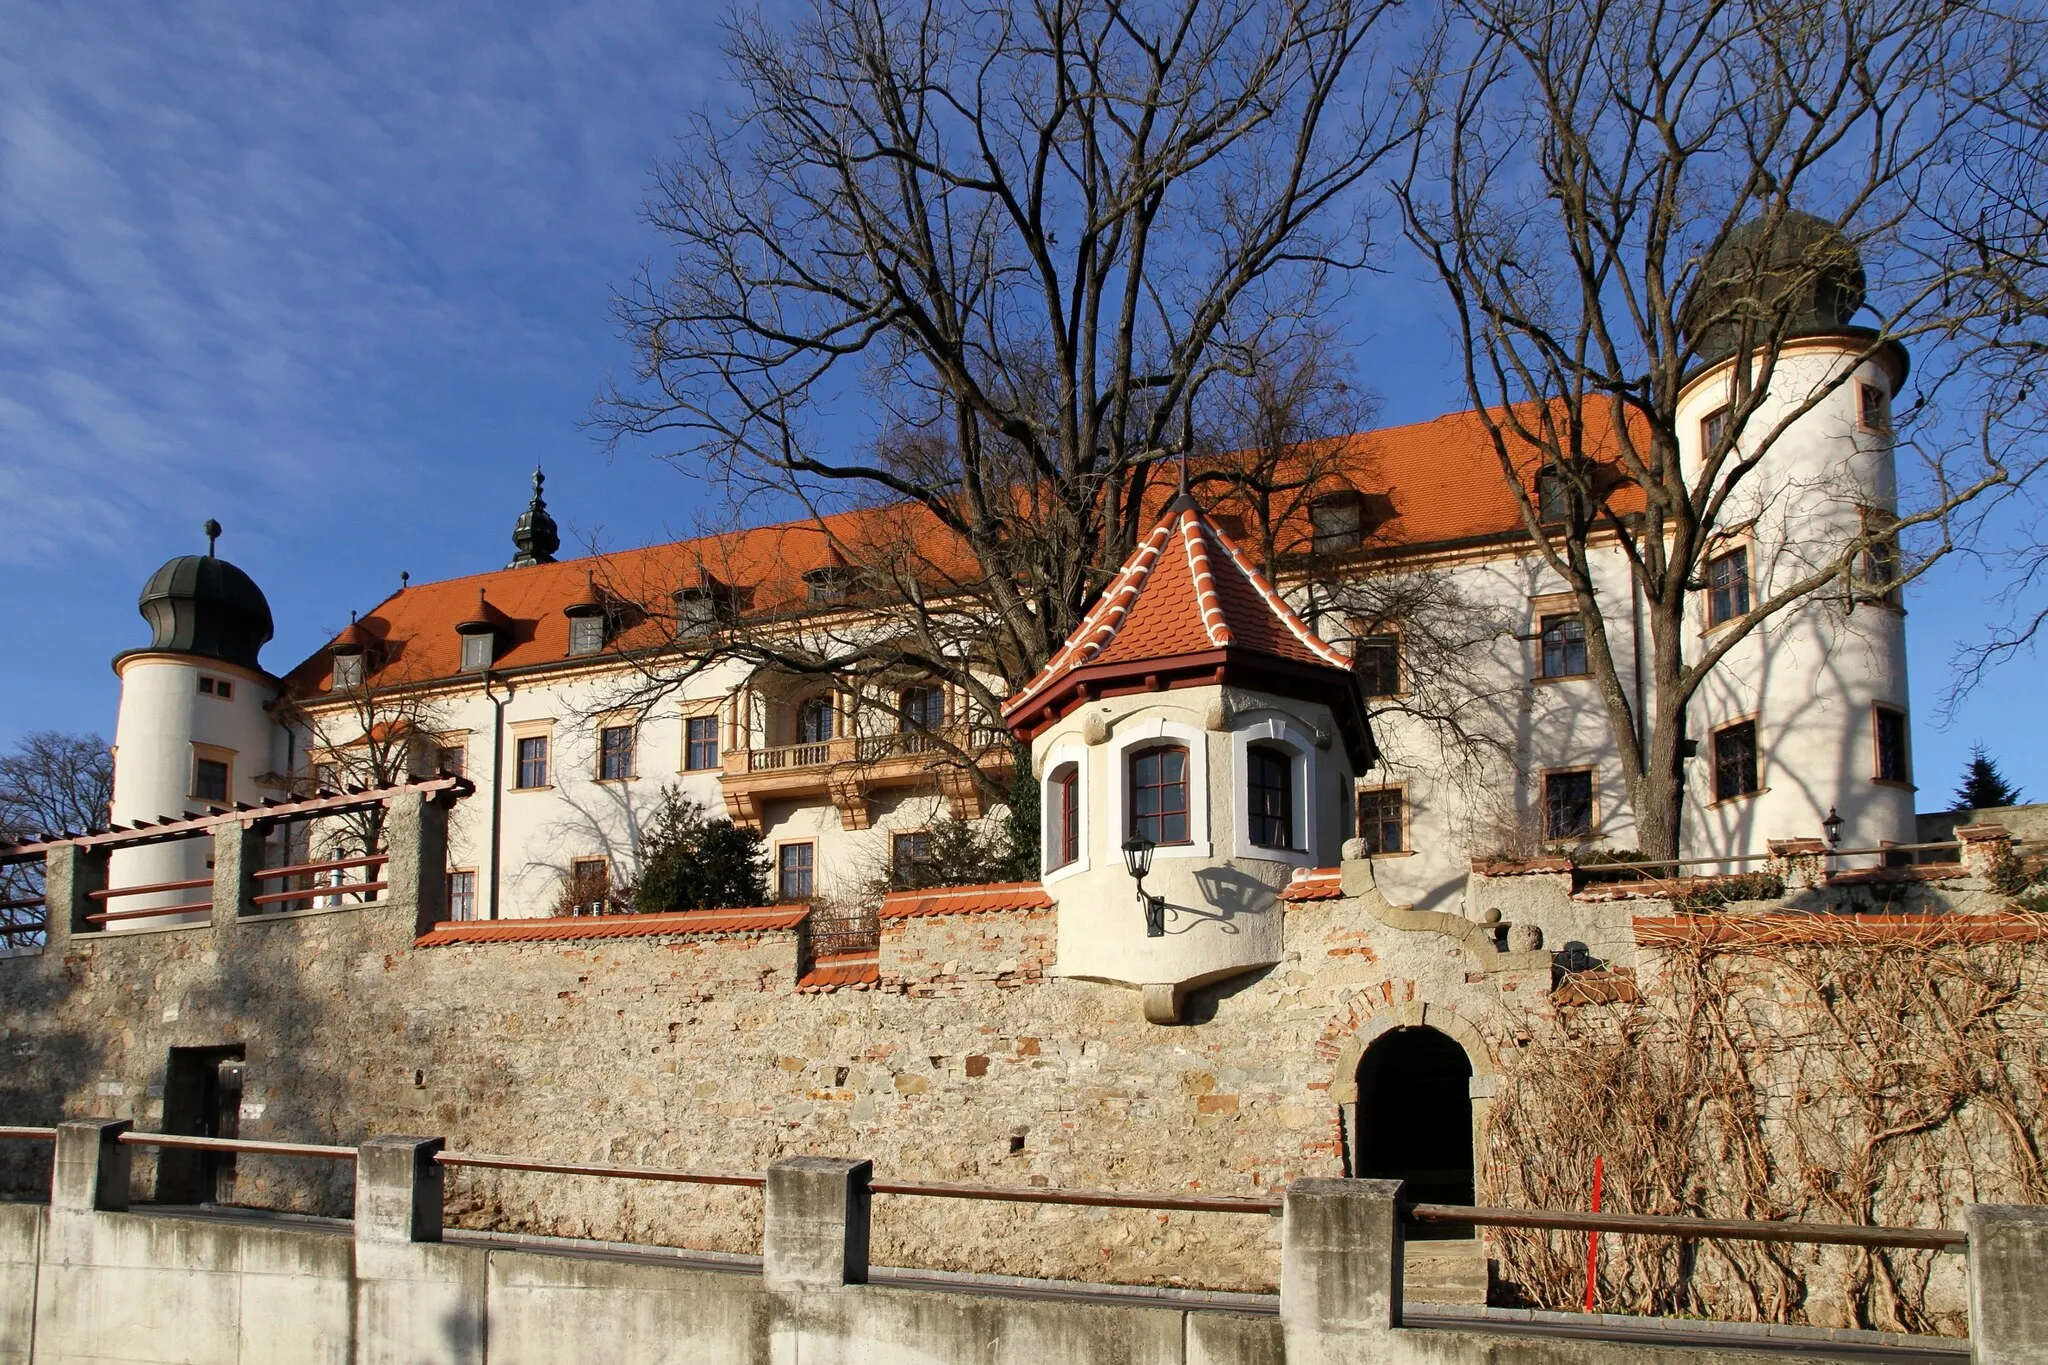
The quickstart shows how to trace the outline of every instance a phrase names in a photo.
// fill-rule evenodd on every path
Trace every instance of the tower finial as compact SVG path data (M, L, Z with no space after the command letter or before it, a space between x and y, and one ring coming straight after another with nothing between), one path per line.
M547 511L543 495L544 475L537 463L533 476L533 493L528 507L516 523L512 538L518 552L508 567L514 568L554 562L560 539L556 524Z
M207 557L211 558L216 557L216 543L223 530L222 526L217 520L210 518L203 524L202 529L208 540Z

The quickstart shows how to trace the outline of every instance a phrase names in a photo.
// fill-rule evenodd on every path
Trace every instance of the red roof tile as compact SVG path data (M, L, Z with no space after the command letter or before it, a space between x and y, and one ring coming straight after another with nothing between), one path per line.
M798 979L796 990L808 993L823 993L842 988L862 988L880 984L880 964L878 951L819 956L811 969Z
M1017 882L894 892L885 897L878 911L882 919L1004 911L1050 909L1053 903L1039 882Z
M728 910L705 910L657 914L441 922L416 940L415 947L451 946L456 944L585 940L636 937L751 934L795 929L808 915L808 906L779 906Z
M1279 898L1285 902L1317 901L1343 898L1340 868L1298 869L1289 884L1280 892Z

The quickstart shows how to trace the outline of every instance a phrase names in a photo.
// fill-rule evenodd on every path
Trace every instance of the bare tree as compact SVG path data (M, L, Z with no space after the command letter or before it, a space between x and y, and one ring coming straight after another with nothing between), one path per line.
M950 680L987 716L1057 648L1137 538L1158 463L1197 448L1208 384L1253 349L1275 350L1313 326L1338 276L1365 263L1368 241L1357 192L1401 134L1375 103L1366 50L1389 0L1059 1L1022 6L955 0L819 0L787 31L742 14L727 26L726 54L742 94L735 114L699 114L686 151L661 171L649 213L675 258L621 296L616 311L639 353L638 386L613 391L602 415L612 432L670 442L679 465L723 474L738 499L763 490L815 510L896 503L893 532L835 546L872 608L857 639L814 639L780 663L813 670L918 667ZM870 430L849 432L837 405L858 398L878 416Z
M1984 304L1906 243L1926 222L1912 207L1916 182L1953 152L1965 115L1958 78L2011 43L2000 15L1932 0L1879 4L1858 0L1568 0L1535 9L1501 0L1454 0L1419 67L1416 111L1423 132L1400 192L1408 234L1440 276L1462 335L1466 379L1535 552L1575 594L1591 672L1615 740L1643 851L1661 859L1678 853L1688 703L1723 658L1764 623L1878 562L1888 592L1948 551L1947 522L1956 508L2006 477L1994 448L1966 469L1955 432L1915 432L1913 408L1892 415L1900 444L1927 460L1913 503L1897 518L1786 546L1748 606L1708 639L1689 638L1686 608L1723 536L1754 511L1769 458L1801 419L1852 381L1853 363L1812 384L1787 363L1816 305L1854 312L1869 271L1869 325L1840 330L1860 363L1912 342L1938 348ZM1594 562L1606 543L1618 548L1647 620L1649 705L1639 708L1609 629L1631 606L1599 593ZM1732 367L1727 416L1697 460L1680 460L1677 406L1689 377L1724 354L1750 358ZM1918 554L1900 560L1888 547L1924 528Z
M33 841L48 836L102 831L109 827L113 761L106 741L98 735L75 735L38 730L23 736L13 752L0 757L0 843ZM0 866L0 943L2 949L40 942L44 912L34 903L44 894L40 865Z
M297 794L389 787L439 772L445 719L434 697L409 678L391 676L388 670L368 682L337 690L334 701L315 706L286 694L278 702L277 719L297 731L307 759L304 771L288 775ZM321 820L311 836L335 856L381 852L386 808L376 803L369 808ZM294 859L307 850L287 850Z

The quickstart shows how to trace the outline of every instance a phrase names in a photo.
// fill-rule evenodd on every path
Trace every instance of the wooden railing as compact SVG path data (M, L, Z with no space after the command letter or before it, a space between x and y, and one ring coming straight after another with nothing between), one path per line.
M97 890L87 893L90 899L103 904L113 898L205 889L210 893L204 900L136 910L104 911L85 916L86 922L99 924L145 918L204 912L211 912L213 905L211 890L214 881L210 877Z
M281 906L300 901L316 901L323 897L334 897L332 904L343 904L345 895L359 897L358 903L368 903L369 894L386 890L389 882L382 879L353 882L341 880L339 874L357 868L385 867L389 854L379 854L315 862L258 871L253 874L254 881L262 882L302 876L316 878L327 876L335 878L324 885L315 882L305 887L257 894L250 898L255 907Z

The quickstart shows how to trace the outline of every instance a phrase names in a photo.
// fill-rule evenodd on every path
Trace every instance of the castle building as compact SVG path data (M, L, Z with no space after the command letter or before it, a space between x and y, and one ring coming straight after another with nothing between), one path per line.
M1264 960L1273 948L1255 909L1298 869L1333 864L1341 841L1361 838L1390 901L1462 914L1469 859L1515 844L1632 847L1633 819L1606 713L1588 675L1585 627L1565 586L1535 552L1478 413L1356 436L1360 474L1324 488L1305 510L1315 563L1277 562L1269 585L1233 541L1231 516L1175 499L1070 641L1000 715L978 713L960 688L902 672L851 680L748 662L708 648L734 622L800 646L888 630L887 614L840 552L915 519L899 508L863 511L567 561L537 473L507 568L402 588L280 677L258 663L271 615L253 580L211 553L167 563L142 594L150 644L122 655L114 814L121 823L393 775L362 766L459 771L477 784L451 835L448 902L454 918L521 918L594 907L637 876L639 841L666 788L764 833L778 900L855 900L921 854L935 820L989 818L1014 776L1011 732L1030 741L1045 823L1042 865L1050 894L1129 896L1121 842L1149 830L1156 893L1207 925L1151 943L1075 937L1063 946L1063 969L1172 990ZM1841 269L1806 288L1762 401L1730 432L1737 347L1711 339L1679 402L1678 447L1688 467L1783 427L1729 509L1692 606L1694 657L1722 627L1877 529L1880 543L1858 570L1770 619L1721 658L1690 708L1683 854L1690 859L1759 854L1768 838L1818 836L1829 817L1848 848L1912 841L1914 821L1905 621L1880 533L1897 515L1889 407L1907 372L1904 352L1849 322L1862 301L1862 272L1849 251ZM1649 711L1647 633L1623 548L1596 531L1588 551L1610 638L1638 716ZM195 883L206 873L188 844L123 853L116 885ZM1428 584L1418 616L1361 625L1376 584ZM1530 451L1524 481L1544 518L1566 497ZM1155 804L1180 790L1208 795L1181 813ZM141 910L180 903L175 889L132 902Z

